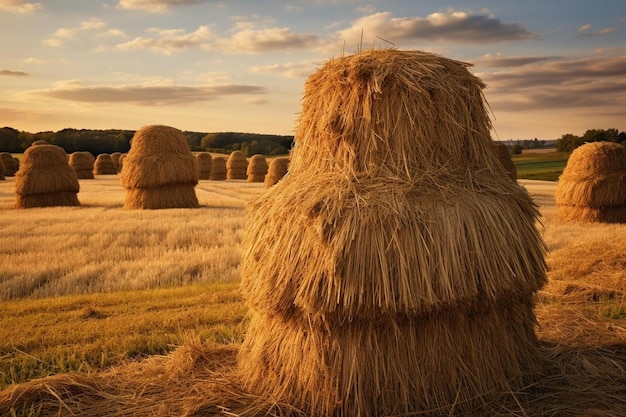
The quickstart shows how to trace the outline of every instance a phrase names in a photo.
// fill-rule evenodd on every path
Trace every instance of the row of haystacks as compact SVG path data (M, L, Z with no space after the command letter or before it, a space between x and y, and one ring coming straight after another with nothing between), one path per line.
M77 175L78 179L94 179L94 165L95 159L91 153L82 151L77 151L69 155L69 165L73 168Z
M142 128L136 132L131 140L131 148L125 159L120 177L121 183L127 190L124 208L133 209L193 208L199 206L194 186L198 183L198 170L196 159L191 152L182 132L172 127L160 125L151 125Z
M58 206L80 206L78 199L79 185L77 174L69 165L67 155L63 148L53 145L45 143L29 147L25 152L20 167L15 176L16 208L24 208Z
M418 51L374 50L331 60L307 80L288 175L248 206L243 244L241 288L250 310L250 324L240 352L236 377L251 394L300 409L304 415L329 416L415 415L435 410L465 414L508 396L536 382L542 374L543 357L535 333L534 294L546 283L545 246L535 225L539 212L525 189L510 179L493 151L489 119L483 99L484 84L469 72L467 64Z
M608 142L591 142L576 148L569 158L566 166L558 182L555 197L558 208L557 217L562 220L569 221L620 223L626 223L626 147L616 143Z

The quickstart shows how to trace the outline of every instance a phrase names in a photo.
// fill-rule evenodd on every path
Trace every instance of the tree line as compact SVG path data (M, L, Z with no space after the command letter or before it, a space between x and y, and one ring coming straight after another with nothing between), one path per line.
M0 131L0 152L21 153L34 142L40 140L62 147L68 154L78 151L87 151L96 156L102 153L128 152L130 148L130 143L135 131L115 129L103 130L66 128L56 132L48 131L33 133L22 131L9 127L2 127ZM182 131L192 151L207 151L227 154L235 150L241 150L247 157L255 154L274 155L282 155L287 154L293 145L294 136L231 132L220 132L214 133Z
M556 150L560 152L570 152L587 142L592 142L605 141L619 143L626 147L626 132L620 132L614 128L608 129L588 129L581 137L570 133L562 135L562 137L556 141Z

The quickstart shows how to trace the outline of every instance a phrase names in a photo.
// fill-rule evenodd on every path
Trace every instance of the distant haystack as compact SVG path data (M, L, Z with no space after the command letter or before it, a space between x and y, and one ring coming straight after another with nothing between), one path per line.
M198 174L195 159L182 132L172 127L160 125L145 126L137 131L131 140L131 148L124 162L120 181L127 191L125 203L125 208L135 209L195 208L199 206L194 186L198 183Z
M535 334L534 294L546 283L545 246L535 225L539 213L525 189L506 177L493 152L489 118L482 93L484 84L468 70L469 65L421 51L371 50L331 60L307 79L288 175L249 204L242 246L241 289L249 307L250 323L239 354L238 379L253 395L293 407L303 415L344 417L353 416L476 415L476 409L491 404L501 413L502 399L524 401L514 393L534 383L542 373L542 352ZM239 416L252 410L230 410Z
M216 157L212 159L211 170L209 180L226 180L227 174L227 163L226 158L222 157Z
M115 152L111 154L111 158L116 168L117 173L121 172L121 169L120 158L122 155L122 153L120 152Z
M247 168L247 182L264 182L266 175L268 171L268 164L266 160L262 155L257 154L253 155Z
M110 154L99 154L96 159L94 163L94 175L113 175L117 174L117 170L113 161Z
M51 144L46 141L42 140L37 140L33 142L32 142L31 146L45 145L49 145Z
M121 171L123 168L124 161L127 155L128 154L124 153L120 156L119 161L119 171L121 174Z
M0 158L0 180L5 180L5 169L4 164Z
M199 179L204 180L209 180L211 172L212 158L210 153L206 152L200 152L196 154L196 159L198 167L199 173Z
M268 173L266 174L264 182L265 188L268 188L274 185L284 177L288 173L289 159L287 158L276 158L271 160L269 164Z
M16 174L16 181L15 188L17 197L16 208L24 208L58 206L79 206L77 195L79 188L79 183L75 171L69 166L66 153L62 148L52 145L36 145L28 148L25 152L20 169Z
M515 181L517 180L517 171L515 166L512 160L508 147L503 143L493 142L493 148L497 159L512 180Z
M19 164L15 160L11 154L7 152L0 152L0 159L4 165L5 171L5 176L10 177L15 176L15 174L19 168Z
M94 179L94 167L93 156L88 152L84 152L78 151L70 154L69 159L69 165L73 168L76 173L78 179Z
M626 147L616 143L608 142L591 142L576 148L570 156L563 172L559 179L555 195L556 202L558 207L557 216L560 220L571 221L618 223L626 223Z
M229 157L226 163L227 173L227 180L243 179L247 179L247 174L248 162L243 152L237 150L232 152Z

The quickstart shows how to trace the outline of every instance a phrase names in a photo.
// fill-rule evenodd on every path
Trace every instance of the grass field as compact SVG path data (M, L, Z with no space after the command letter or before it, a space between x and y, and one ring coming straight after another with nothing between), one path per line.
M174 360L195 361L217 354L222 365L231 363L245 332L246 309L238 290L239 245L244 224L244 204L263 191L263 185L236 181L201 181L196 190L201 208L147 211L123 210L124 193L117 176L99 176L94 180L81 180L80 207L14 210L13 177L0 182L0 363L0 390L50 375L98 376L117 381L130 391L116 399L123 402L142 395L183 396L193 391L190 385L203 367L168 373ZM543 213L539 227L548 246L549 283L537 296L538 335L544 343L589 347L594 352L613 346L626 346L626 225L561 223L555 220L554 182L521 180ZM172 399L166 411L149 415L177 415L183 405ZM181 393L154 394L149 387L169 384ZM36 407L12 410L15 415L48 415ZM164 375L181 380L163 381ZM146 374L155 380L145 383Z
M526 179L552 181L556 181L565 167L570 153L554 152L535 152L529 150L520 155L513 155L512 159L517 171L517 177L520 179Z

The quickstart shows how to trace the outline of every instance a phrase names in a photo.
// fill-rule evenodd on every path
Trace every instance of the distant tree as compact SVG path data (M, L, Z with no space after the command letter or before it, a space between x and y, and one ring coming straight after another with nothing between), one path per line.
M3 152L20 153L23 151L19 137L19 131L13 128L9 127L0 128L0 151Z

